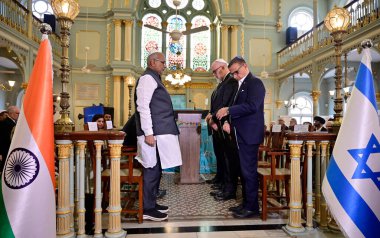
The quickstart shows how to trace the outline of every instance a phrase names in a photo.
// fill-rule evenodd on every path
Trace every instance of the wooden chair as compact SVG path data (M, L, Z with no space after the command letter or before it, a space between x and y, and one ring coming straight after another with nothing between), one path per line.
M279 132L271 132L271 142L267 150L267 158L269 161L270 167L259 167L258 172L262 193L262 220L267 220L267 214L269 210L276 210L288 209L289 197L289 186L288 181L290 180L289 157L289 153L287 150L283 149L283 145L285 136L285 131L284 129ZM268 198L279 199L286 198L286 205L281 205L280 200L269 202L273 205L268 207ZM276 191L268 191L268 185L270 181L274 184L276 184ZM280 188L280 181L283 181L285 189L285 196L282 196L282 192ZM281 168L279 165L281 160L284 156L286 157L285 166Z
M125 162L121 162L120 167L120 176L121 192L125 195L120 199L125 202L125 204L121 212L124 213L136 213L138 218L138 222L141 223L143 222L143 171L141 167L138 162L133 159L137 155L136 147L131 147L123 146L121 155L122 159L125 159ZM110 168L106 168L102 173L103 187L103 201L108 201L109 197ZM138 198L138 208L134 210L134 206L136 199L136 193Z

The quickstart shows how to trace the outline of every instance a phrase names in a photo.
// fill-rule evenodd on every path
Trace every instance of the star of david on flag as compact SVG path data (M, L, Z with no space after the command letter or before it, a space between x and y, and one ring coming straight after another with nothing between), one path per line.
M358 238L361 237L379 237L380 231L380 143L380 127L371 67L371 60L370 49L363 49L363 56L352 92L352 94L347 106L347 110L342 123L322 185L322 191L332 215L346 237Z

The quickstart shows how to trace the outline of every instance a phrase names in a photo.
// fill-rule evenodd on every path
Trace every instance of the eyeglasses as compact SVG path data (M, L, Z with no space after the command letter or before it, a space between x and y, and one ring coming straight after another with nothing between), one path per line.
M153 59L156 61L158 61L161 62L164 66L166 63L165 59L164 61L162 61L158 59Z
M219 67L212 71L213 75L215 75L217 73L218 69L219 69L223 66L219 66Z
M238 75L239 73L239 71L243 65L244 64L241 64L236 71L230 73L233 75Z

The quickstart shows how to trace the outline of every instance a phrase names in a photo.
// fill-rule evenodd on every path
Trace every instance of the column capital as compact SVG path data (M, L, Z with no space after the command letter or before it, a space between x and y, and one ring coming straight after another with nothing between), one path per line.
M283 103L283 101L281 100L276 100L275 104L276 102L276 108L279 109L282 107Z
M192 26L192 23L191 22L187 22L186 24L185 22L186 30L190 30Z
M162 24L161 25L163 29L166 29L168 25L168 22L164 21L160 23Z
M120 19L114 19L113 22L115 26L120 27L122 22Z
M223 31L227 31L230 26L228 25L221 25L221 30Z
M137 26L141 28L142 28L143 24L143 21L142 20L138 20L137 22Z
M110 149L110 158L120 158L121 156L121 150L122 144L110 144L108 145Z
M314 102L317 102L321 94L321 91L317 90L313 90L311 93L311 95L313 99Z
M210 27L210 31L214 31L216 28L216 24L214 23L212 23L208 26Z
M71 152L72 144L60 144L56 145L58 148L58 159L65 159L69 158Z
M127 19L122 21L124 22L122 23L124 23L126 27L132 27L132 26L134 22L133 20Z
M232 31L237 31L239 28L239 26L237 25L231 25L230 27Z

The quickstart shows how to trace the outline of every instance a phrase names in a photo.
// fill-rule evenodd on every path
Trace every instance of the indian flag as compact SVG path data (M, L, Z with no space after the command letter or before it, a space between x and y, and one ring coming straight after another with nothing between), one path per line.
M24 99L20 114L1 178L0 191L0 238L7 238L11 237L22 238L49 238L56 237L55 189L54 168L54 133L53 122L52 69L52 54L50 42L47 35L43 35L42 40Z

